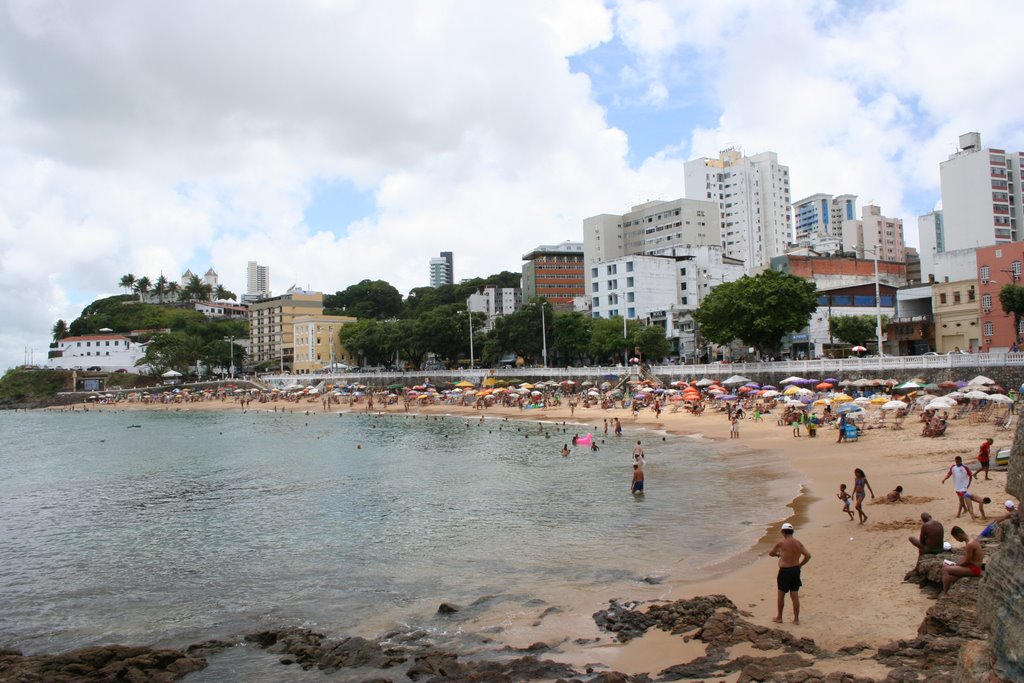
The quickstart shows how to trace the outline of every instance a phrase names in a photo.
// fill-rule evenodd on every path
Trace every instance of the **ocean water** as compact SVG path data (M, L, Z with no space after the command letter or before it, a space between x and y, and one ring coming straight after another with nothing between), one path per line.
M537 422L425 417L221 412L0 413L0 606L0 646L48 653L107 642L176 646L283 625L305 625L333 635L373 635L400 624L410 629L427 623L442 600L465 605L485 595L502 602L501 610L539 600L556 607L581 593L594 596L596 611L612 588L624 596L646 576L670 582L747 550L799 491L793 477L769 454L635 430L627 423L624 438L609 437L597 454L581 447L562 458L560 447L588 428L547 424L549 439L540 434ZM631 447L639 437L647 449L647 495L630 495Z

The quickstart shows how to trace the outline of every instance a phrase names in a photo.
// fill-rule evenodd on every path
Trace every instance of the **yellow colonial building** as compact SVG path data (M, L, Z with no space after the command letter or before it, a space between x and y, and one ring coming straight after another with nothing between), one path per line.
M248 315L250 326L250 359L255 365L263 364L273 370L293 370L295 362L294 323L297 318L323 315L323 294L292 287L284 295L258 300L250 305Z
M293 320L294 357L294 373L315 372L335 363L355 364L355 360L340 343L339 332L343 326L358 321L355 317L320 314L298 317Z
M981 335L979 307L985 305L992 306L991 302L984 304L978 300L978 280L962 280L953 282L937 282L932 285L932 301L935 335L935 350L940 353L947 353L956 349L965 351L969 349L978 350Z

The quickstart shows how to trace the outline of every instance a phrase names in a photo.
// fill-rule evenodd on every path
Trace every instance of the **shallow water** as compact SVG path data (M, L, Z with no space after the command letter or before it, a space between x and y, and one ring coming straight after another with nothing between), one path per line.
M0 645L30 652L52 652L101 643L150 643L175 646L289 624L311 626L330 635L378 633L399 623L413 628L429 620L440 601L468 604L485 595L506 611L539 599L550 605L571 604L570 595L633 585L643 577L683 578L748 548L798 491L787 472L767 453L726 453L690 439L634 431L607 442L597 454L581 447L565 458L558 453L580 426L544 439L535 422L419 418L224 412L92 412L84 413L1 413L0 502ZM647 494L630 495L631 449L637 437L645 441Z

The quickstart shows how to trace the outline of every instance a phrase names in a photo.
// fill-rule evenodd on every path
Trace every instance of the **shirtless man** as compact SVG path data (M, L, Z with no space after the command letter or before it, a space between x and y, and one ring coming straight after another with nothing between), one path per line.
M983 569L984 552L977 538L971 540L961 527L952 527L951 532L952 537L959 542L966 543L964 556L961 562L955 565L944 565L942 578L943 592L948 592L951 586L960 578L972 576L981 577Z
M638 440L636 445L633 449L633 458L635 464L639 465L639 466L642 471L644 464L644 450L641 441Z
M987 504L991 503L991 499L988 497L975 497L969 490L964 493L963 498L968 511L972 519L975 519L974 508L975 502L978 506L981 519L985 520L987 519L984 507Z
M908 541L918 549L918 560L920 561L921 556L927 554L937 554L944 551L944 529L942 524L936 520L927 512L921 512L922 525L920 531L919 537L909 537Z
M790 593L793 606L794 619L792 624L799 625L799 614L800 606L798 592L802 584L800 577L800 568L810 560L811 556L802 543L794 537L795 528L789 523L784 523L781 528L783 539L776 544L769 553L770 556L779 558L779 571L777 577L777 602L778 612L773 621L782 624L785 599L786 592Z

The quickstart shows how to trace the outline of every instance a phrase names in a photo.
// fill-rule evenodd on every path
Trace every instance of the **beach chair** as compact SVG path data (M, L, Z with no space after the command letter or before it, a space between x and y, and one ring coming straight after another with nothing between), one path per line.
M1009 413L1001 423L997 425L997 429L1001 431L1005 431L1009 430L1012 423L1014 417L1013 413Z
M846 442L857 441L859 437L859 430L855 425L850 423L846 423L843 428L844 430L844 439Z

